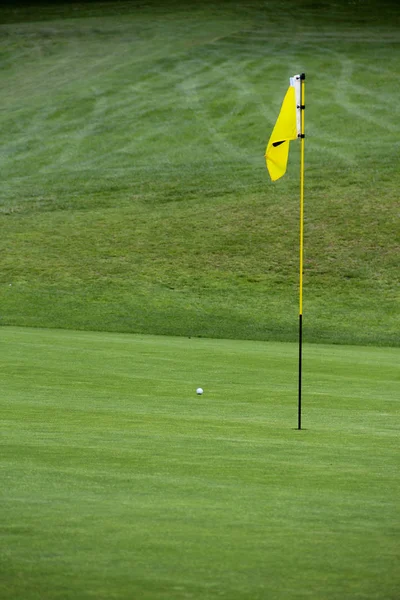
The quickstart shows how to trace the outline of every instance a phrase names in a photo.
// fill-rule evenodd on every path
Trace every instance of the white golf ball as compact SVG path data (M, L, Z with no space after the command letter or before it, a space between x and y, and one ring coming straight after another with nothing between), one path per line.
M203 393L203 389L199 387L199 388L196 389L197 396L198 395L202 395Z

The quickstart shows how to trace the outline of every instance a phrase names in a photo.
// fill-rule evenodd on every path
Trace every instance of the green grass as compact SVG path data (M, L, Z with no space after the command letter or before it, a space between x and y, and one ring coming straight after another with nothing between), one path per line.
M2 384L1 388L0 597L10 600L397 600L400 586L399 554L398 361L399 329L398 215L400 110L398 100L400 10L395 2L223 1L59 2L5 3L0 9L0 229L0 309ZM304 337L304 351L302 432L297 427L297 345L290 343L297 337L299 148L293 142L287 176L273 186L268 180L263 154L291 74L306 72L306 151ZM199 384L206 391L200 398L194 393Z
M297 348L291 344L9 328L1 330L2 390L0 404L2 418L1 557L0 597L10 600L128 599L153 600L213 599L246 600L396 600L400 584L399 558L398 349L305 345L303 429L297 430L296 374ZM197 398L195 388L203 385L205 394Z
M2 176L0 211L2 269L0 273L0 324L249 339L294 340L297 334L298 276L298 147L293 143L287 176L275 185L270 184L262 157L291 74L306 71L306 169L304 331L306 341L390 345L399 345L398 278L399 229L397 224L399 139L400 127L397 81L399 58L399 10L395 4L337 2L322 6L308 2L245 2L87 2L10 5L0 8L1 85L0 90L0 161Z

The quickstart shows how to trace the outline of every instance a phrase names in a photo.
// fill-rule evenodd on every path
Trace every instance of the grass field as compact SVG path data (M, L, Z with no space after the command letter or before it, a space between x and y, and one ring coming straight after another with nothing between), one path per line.
M5 2L0 8L0 254L1 474L0 599L14 600L399 600L399 431L399 237L398 216L400 110L398 100L400 52L400 9L396 2L281 0L116 2ZM306 72L306 145L303 430L297 428L297 337L298 310L299 148L293 142L287 176L274 185L269 182L263 155L290 77L297 72ZM194 392L199 385L206 391L200 398Z
M269 182L263 154L291 74L306 72L306 186L304 334L307 341L385 345L399 345L399 238L398 215L400 111L398 97L400 22L397 2L340 2L319 4L306 1L180 2L135 2L11 3L1 7L0 161L2 176L0 211L2 269L0 275L1 324L231 338L293 341L297 333L299 148L293 143L287 177L274 185Z
M304 430L296 431L296 346L291 344L8 328L3 328L1 348L2 377L1 412L2 417L1 558L0 597L9 600L162 599L297 600L397 600L400 585L398 417L399 349L306 345ZM194 390L201 384L205 395L197 397Z

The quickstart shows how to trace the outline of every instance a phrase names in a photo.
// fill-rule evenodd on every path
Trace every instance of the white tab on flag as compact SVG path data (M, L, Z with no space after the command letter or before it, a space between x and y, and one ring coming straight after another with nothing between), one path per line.
M302 132L301 129L301 74L290 77L290 87L294 87L295 91L296 107L296 119L297 133L300 138Z

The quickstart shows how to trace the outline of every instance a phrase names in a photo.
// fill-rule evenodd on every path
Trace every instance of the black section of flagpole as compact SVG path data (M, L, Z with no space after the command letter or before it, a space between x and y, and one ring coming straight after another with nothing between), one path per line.
M302 313L299 316L299 366L298 389L298 430L301 430L301 424L302 408L301 404L302 400L302 339L303 335L302 328Z

